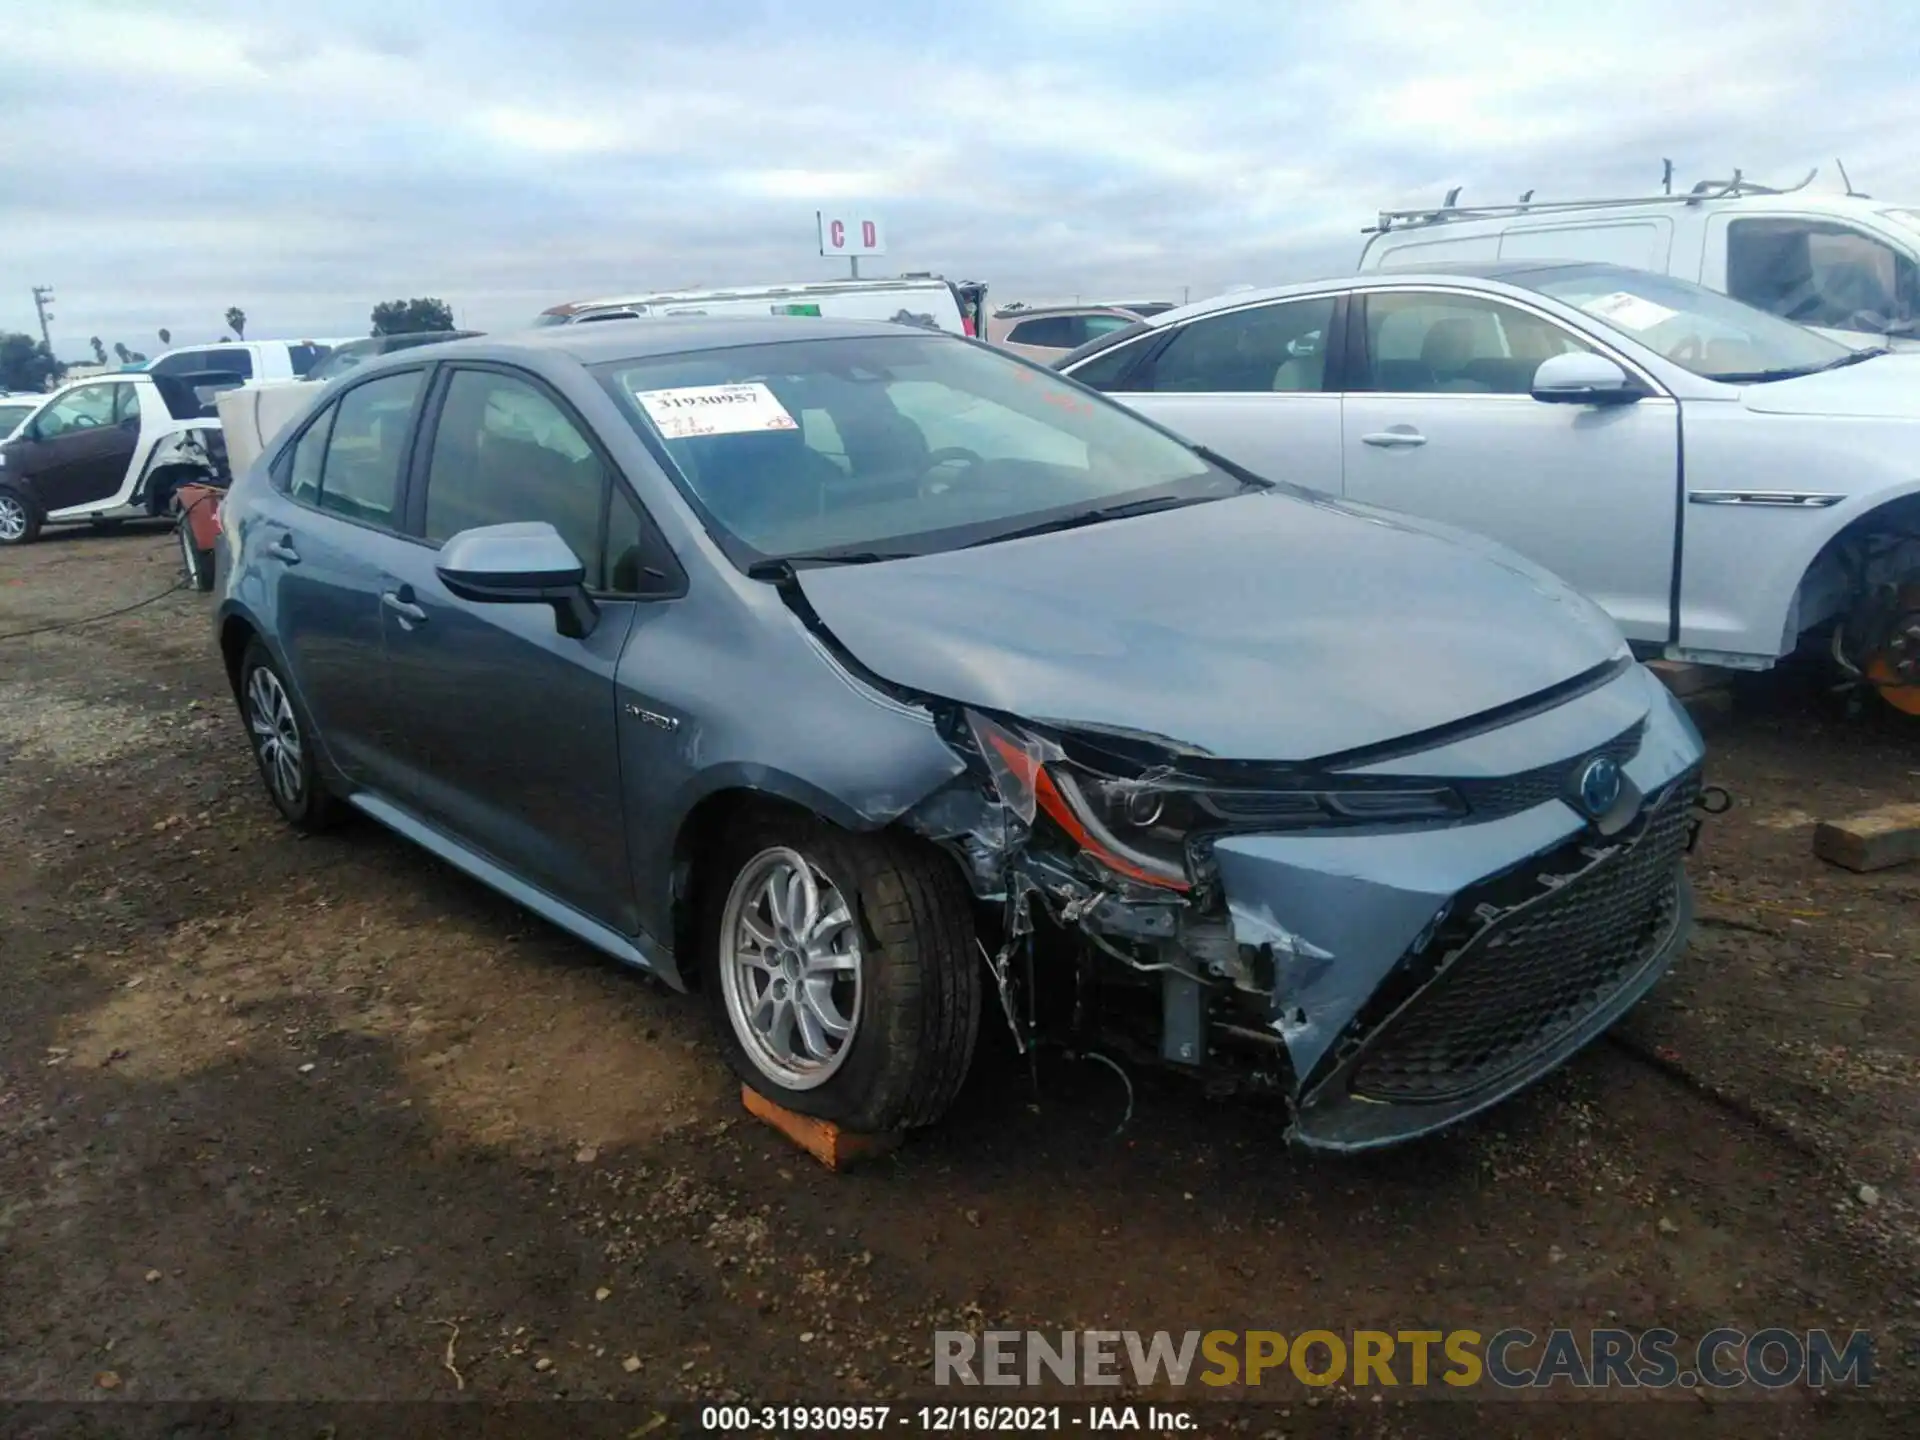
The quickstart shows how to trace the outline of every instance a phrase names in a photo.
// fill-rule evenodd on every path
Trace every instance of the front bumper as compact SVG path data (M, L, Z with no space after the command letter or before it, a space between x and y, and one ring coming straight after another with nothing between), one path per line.
M1214 850L1235 941L1270 958L1273 985L1264 1027L1287 1051L1294 1116L1290 1137L1307 1148L1354 1151L1403 1141L1450 1125L1505 1098L1559 1065L1631 1007L1663 974L1686 943L1693 907L1681 860L1691 833L1702 749L1696 729L1656 679L1637 667L1614 683L1555 712L1456 745L1441 763L1464 776L1510 774L1554 755L1571 764L1641 717L1640 744L1622 767L1641 804L1633 821L1607 836L1570 804L1554 798L1485 823L1367 835L1252 835L1220 840ZM1432 755L1419 757L1420 772L1432 773Z

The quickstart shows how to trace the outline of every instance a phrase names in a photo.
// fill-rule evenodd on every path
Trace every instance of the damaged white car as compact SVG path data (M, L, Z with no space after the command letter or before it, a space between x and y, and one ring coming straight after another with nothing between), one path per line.
M130 372L83 379L53 392L0 446L0 545L31 543L46 524L85 520L100 526L121 519L166 516L179 485L224 476L225 448L209 385L196 384L196 377Z
M1685 945L1691 906L1682 862L1696 825L1703 748L1692 725L1595 604L1490 541L1269 483L1032 364L957 337L862 322L773 318L570 326L380 358L342 381L230 491L223 512L217 635L269 795L291 823L312 829L353 806L620 959L710 995L724 1049L746 1082L788 1107L867 1130L927 1123L949 1107L967 1074L983 1012L1001 1014L1023 1047L1053 1039L1287 1097L1303 1144L1357 1150L1434 1130L1497 1101L1561 1062L1638 1000Z

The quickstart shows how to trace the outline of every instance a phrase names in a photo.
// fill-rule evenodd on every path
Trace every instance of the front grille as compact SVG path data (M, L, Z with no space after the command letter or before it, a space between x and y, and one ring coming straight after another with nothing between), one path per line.
M1671 784L1626 845L1594 861L1589 854L1601 843L1586 837L1533 871L1464 895L1428 952L1443 956L1436 976L1382 1025L1365 1050L1350 1082L1354 1094L1385 1101L1436 1102L1493 1085L1565 1036L1638 972L1669 933L1678 903L1679 864L1688 840L1699 775L1692 773ZM1540 888L1526 899L1513 895L1516 883Z
M1570 798L1572 778L1578 767L1563 760L1515 775L1481 780L1457 780L1452 783L1480 819L1516 813L1557 798ZM1581 757L1582 762L1604 755L1623 766L1638 752L1644 733L1644 722L1639 722L1589 754Z

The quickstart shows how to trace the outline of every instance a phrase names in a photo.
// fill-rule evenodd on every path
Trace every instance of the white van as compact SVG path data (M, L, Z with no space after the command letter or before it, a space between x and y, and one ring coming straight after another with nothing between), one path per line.
M542 313L534 322L541 326L657 316L712 315L805 315L911 323L971 336L980 333L987 287L975 282L953 282L931 274L882 279L809 282L786 285L653 292L557 305Z
M1529 194L1511 205L1459 206L1457 188L1437 210L1382 211L1359 258L1361 271L1414 268L1444 272L1451 264L1519 259L1580 260L1628 266L1684 278L1818 330L1857 348L1875 344L1920 350L1920 206L1877 201L1853 191L1839 195L1806 191L1817 170L1789 189L1773 189L1745 181L1703 182L1684 192L1636 198L1532 202Z

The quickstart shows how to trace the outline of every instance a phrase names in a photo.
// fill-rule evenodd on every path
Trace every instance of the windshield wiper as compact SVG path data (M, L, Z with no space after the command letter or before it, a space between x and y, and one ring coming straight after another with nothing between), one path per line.
M850 551L791 555L755 562L746 569L749 578L775 581L788 579L801 568L879 563L913 557L907 552Z
M1815 373L1835 370L1891 353L1891 347L1882 345L1854 351L1817 367Z
M1195 445L1191 447L1197 454L1241 483L1244 488L1266 490L1275 489L1275 482L1251 471L1208 447Z
M1007 540L1059 532L1111 520L1131 517L1223 498L1219 496L1172 496L1162 495L1087 509L995 534L963 548L974 548Z
M1784 367L1743 372L1715 372L1704 377L1723 383L1744 384L1783 381L1838 369L1889 353L1889 347L1881 346L1848 353L1833 360L1816 365Z

